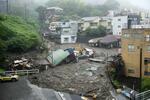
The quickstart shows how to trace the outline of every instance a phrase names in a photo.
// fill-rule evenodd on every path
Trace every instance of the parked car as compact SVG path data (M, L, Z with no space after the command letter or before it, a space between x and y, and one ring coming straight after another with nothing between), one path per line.
M14 81L12 82L18 81L19 77L18 75L6 74L0 74L0 82L5 81Z

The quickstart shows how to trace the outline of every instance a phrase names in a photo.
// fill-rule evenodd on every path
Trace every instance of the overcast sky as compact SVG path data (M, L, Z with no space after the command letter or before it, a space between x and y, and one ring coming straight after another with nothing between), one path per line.
M116 0L120 3L122 4L120 5L126 6L130 5L130 4L137 7L141 8L148 9L150 10L150 0ZM82 0L85 1L90 4L102 4L107 0ZM43 3L49 0L34 0L40 3Z
M120 5L128 5L129 3L134 6L141 8L148 9L150 9L150 0L116 0L120 3L122 4ZM104 2L105 1L107 0L84 0L86 1L91 4L91 3L94 4L100 4Z

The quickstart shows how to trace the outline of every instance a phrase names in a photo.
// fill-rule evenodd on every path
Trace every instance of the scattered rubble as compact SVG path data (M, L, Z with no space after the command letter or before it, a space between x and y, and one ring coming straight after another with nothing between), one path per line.
M18 70L21 69L19 70L24 69L31 69L33 67L32 60L30 59L20 58L22 59L14 60L13 62L10 67L11 67L12 70Z
M105 68L104 64L94 63L90 62L86 60L80 60L79 63L78 63L63 65L53 68L49 69L46 71L37 75L30 77L31 82L45 88L52 88L58 91L67 92L80 95L83 94L85 94L92 90L96 90L91 92L97 95L101 97L101 98L105 98L110 95L109 92L110 85L105 74ZM34 80L33 78L34 76ZM104 94L101 94L102 93Z

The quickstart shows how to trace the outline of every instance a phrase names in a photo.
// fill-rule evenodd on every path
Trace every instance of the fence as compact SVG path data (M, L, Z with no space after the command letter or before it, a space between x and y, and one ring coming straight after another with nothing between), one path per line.
M6 71L3 73L7 74L11 74L24 75L34 74L39 73L39 69L33 69L31 70L23 70L11 71Z
M135 100L148 100L149 99L150 100L150 90L137 94L135 97Z

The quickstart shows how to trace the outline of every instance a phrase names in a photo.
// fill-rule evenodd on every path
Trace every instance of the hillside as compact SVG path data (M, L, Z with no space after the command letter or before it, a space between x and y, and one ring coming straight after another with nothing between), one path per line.
M27 22L23 19L20 17L4 15L0 15L0 51L1 53L6 51L13 52L24 52L28 50L37 46L40 42L40 38L37 31L37 25L35 23L31 22Z

